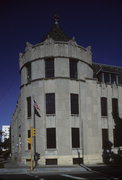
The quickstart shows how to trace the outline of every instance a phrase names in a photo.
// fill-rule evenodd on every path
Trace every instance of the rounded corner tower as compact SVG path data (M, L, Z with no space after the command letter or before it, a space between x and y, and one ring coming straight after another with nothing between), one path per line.
M82 162L84 161L84 147L85 149L83 137L85 132L83 132L83 122L86 117L85 102L86 104L85 96L86 96L85 92L87 87L86 85L87 79L93 79L92 60L92 55L90 47L84 48L78 45L74 39L70 39L64 32L59 25L58 18L55 17L55 20L53 25L49 32L44 37L41 43L34 45L28 42L26 44L25 53L20 53L19 64L20 62L21 84L21 96L20 100L21 112L21 150L20 155L20 162L27 164L30 157L30 146L27 142L27 140L30 136L30 128L36 128L36 135L34 139L33 147L34 151L33 153L38 152L40 155L40 160L37 162L41 165L70 165ZM34 114L33 102L34 100L38 104L40 117L36 114Z

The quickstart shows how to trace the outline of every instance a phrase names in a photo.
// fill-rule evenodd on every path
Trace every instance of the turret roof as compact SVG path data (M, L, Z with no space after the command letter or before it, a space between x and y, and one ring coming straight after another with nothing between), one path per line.
M44 41L48 38L50 37L51 38L55 41L65 41L66 42L70 40L70 39L67 35L59 25L59 20L58 16L55 16L54 19L54 23L50 30L42 39L42 41Z

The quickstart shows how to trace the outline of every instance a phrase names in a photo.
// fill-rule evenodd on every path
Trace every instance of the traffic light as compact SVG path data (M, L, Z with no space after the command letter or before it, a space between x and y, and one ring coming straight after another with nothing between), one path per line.
M40 159L40 154L36 152L34 156L34 160L37 161Z
M28 144L32 144L32 138L27 138L27 142Z
M40 158L40 154L38 152L38 161Z
M36 136L36 129L35 128L31 128L31 137Z

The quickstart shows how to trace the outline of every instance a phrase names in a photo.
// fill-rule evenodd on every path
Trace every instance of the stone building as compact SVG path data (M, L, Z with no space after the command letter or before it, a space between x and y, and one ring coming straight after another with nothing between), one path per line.
M104 149L110 149L115 153L122 144L117 138L115 130L116 124L111 112L115 111L118 112L119 116L122 117L122 68L108 65L96 64L92 62L92 53L90 47L85 48L78 45L74 38L69 38L64 32L60 26L56 17L54 23L48 34L46 34L41 42L35 45L26 42L25 52L20 54L19 62L20 66L21 80L20 94L11 124L12 158L24 164L28 164L30 157L30 146L27 142L27 140L30 136L30 128L36 128L36 138L34 138L33 153L38 152L40 155L40 160L37 162L41 165L71 165L79 163L99 163L103 162L103 153ZM38 111L41 116L35 115L34 111L33 100L38 104ZM111 142L111 147L107 145Z

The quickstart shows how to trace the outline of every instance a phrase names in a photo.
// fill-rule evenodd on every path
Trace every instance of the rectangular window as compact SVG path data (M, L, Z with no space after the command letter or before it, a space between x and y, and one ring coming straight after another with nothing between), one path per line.
M56 148L56 128L47 128L46 136L47 138L47 148Z
M112 113L116 115L118 115L118 99L116 98L112 98Z
M45 62L45 76L46 78L50 78L54 77L54 59L46 59Z
M53 93L50 93L46 94L46 114L55 114L55 94Z
M71 114L79 114L79 101L78 94L72 94L70 95L71 105Z
M73 158L73 164L83 164L83 158L79 158L81 157L77 158Z
M103 149L107 149L109 140L108 137L108 129L102 129L102 147Z
M46 165L57 165L57 159L46 159Z
M31 116L31 97L27 97L27 117L30 118Z
M110 74L105 72L104 73L104 82L106 83L110 83Z
M118 76L118 83L121 84L122 84L122 75L120 73Z
M101 97L101 116L107 116L107 98L105 97Z
M112 73L111 74L111 83L117 83L117 81L116 74Z
M113 132L114 146L115 147L117 147L122 146L122 131L118 129L114 129Z
M77 60L72 59L71 58L69 62L70 68L69 67L70 71L70 78L77 79L77 74L78 76L77 69Z
M101 72L96 76L98 77L98 81L101 82L103 82L103 73Z
M27 71L27 82L29 83L31 80L31 63L27 63L26 67Z
M79 128L73 128L71 129L72 141L72 148L80 148L80 139L79 132Z
M31 132L32 131L28 130L28 138L32 137L31 136ZM31 148L31 144L28 143L28 150L32 149Z

